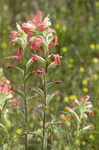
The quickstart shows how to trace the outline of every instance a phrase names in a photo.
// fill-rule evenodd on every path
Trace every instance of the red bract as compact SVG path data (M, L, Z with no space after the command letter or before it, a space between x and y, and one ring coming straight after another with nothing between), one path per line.
M10 46L13 46L13 41L16 40L19 34L19 32L12 31L9 35L8 38L9 36L10 42Z
M14 108L15 107L17 106L19 100L15 98L13 99L12 100Z
M55 62L56 66L59 66L60 64L60 57L57 53L55 56Z
M16 52L16 57L17 55L16 61L19 62L22 56L21 55L22 51L22 47L20 46L19 46Z
M43 69L40 69L36 71L32 71L33 74L41 74L43 76L45 72L46 71L42 68Z
M51 54L50 57L51 61L55 60L54 59L54 54Z
M30 48L34 50L34 52L36 52L39 45L43 44L41 43L43 42L41 37L39 36L35 39L31 39L30 44Z
M66 118L68 121L71 119L71 115L67 115Z
M40 23L42 20L42 12L40 11L38 11L36 15L33 17L32 22L35 24Z
M8 69L10 69L14 68L14 65L11 65L7 66Z
M76 105L76 101L75 101L70 105L75 106Z
M23 23L21 29L22 27L22 30L26 33L28 33L33 31L33 23L29 21L27 23Z
M42 23L38 24L36 28L38 32L39 31L41 32L44 31L47 27L47 25L45 23L41 22Z
M53 37L55 38L52 40L48 46L49 49L53 47L54 46L58 45L58 41L57 37Z
M33 62L37 62L38 59L36 54L35 53L32 57Z
M57 33L56 32L54 29L50 28L48 28L48 31L53 33Z
M89 112L89 114L93 117L94 116L94 112Z

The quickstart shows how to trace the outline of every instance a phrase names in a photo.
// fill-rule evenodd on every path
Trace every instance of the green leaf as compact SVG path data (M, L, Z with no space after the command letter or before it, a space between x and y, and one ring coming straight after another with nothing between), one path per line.
M0 104L4 103L5 99L6 101L7 95L5 93L0 93Z
M44 142L44 150L47 150L47 142L48 138L47 133L45 133Z
M36 87L31 90L35 92L40 96L41 96L42 99L44 99L44 92L41 90L43 89L37 88Z
M49 105L49 104L53 99L53 97L57 94L54 93L52 94L47 97L47 101L46 104Z
M74 115L77 121L77 122L81 122L80 121L79 117L76 112L71 109L69 112Z
M25 99L24 93L18 90L13 89L13 93L14 92L19 95L24 99Z
M15 69L22 73L23 77L24 75L24 70L21 68L17 66L15 66Z
M4 131L7 135L8 138L9 136L9 134L7 129L4 125L0 123L0 126Z
M33 112L36 112L39 117L40 121L44 120L43 119L43 117L42 112L41 112L37 110L33 110Z
M33 62L32 58L30 58L26 64L26 69L30 69L29 68Z

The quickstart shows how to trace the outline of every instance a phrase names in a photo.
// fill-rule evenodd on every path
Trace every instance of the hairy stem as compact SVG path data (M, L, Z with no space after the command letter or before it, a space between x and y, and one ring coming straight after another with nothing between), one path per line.
M26 96L27 98L26 92L26 88L25 79L25 75L26 69L24 69L24 93L25 97L24 102L24 111L25 115L24 113L25 117L25 128L26 128L28 120L27 106L27 100ZM25 142L24 140L25 144L25 150L28 150L28 144L27 140L28 136L27 137L27 132L25 132L25 140L24 138Z
M44 150L44 144L45 134L45 130L46 116L45 110L46 108L46 103L47 93L46 89L47 79L47 63L46 65L45 72L44 85L44 93L45 99L44 106L45 108L43 114L43 135L42 133L43 137L41 150Z

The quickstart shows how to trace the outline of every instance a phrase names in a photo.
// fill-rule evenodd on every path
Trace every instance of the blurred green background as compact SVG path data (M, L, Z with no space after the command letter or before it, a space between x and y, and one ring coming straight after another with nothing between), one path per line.
M18 80L18 75L13 72L9 72L6 67L9 63L3 58L6 56L15 54L16 50L15 47L9 47L9 42L8 35L11 30L16 30L16 22L20 24L25 21L32 18L33 15L39 10L41 10L45 17L48 13L52 21L53 27L57 30L58 42L59 44L56 49L56 53L59 53L62 57L61 63L61 67L51 72L50 78L54 80L62 80L62 84L53 90L57 90L56 101L51 105L51 109L56 115L60 110L64 110L68 103L72 101L76 98L79 98L84 95L89 95L94 106L95 117L94 118L93 123L95 127L95 134L93 134L95 140L87 139L86 141L90 146L90 150L99 150L99 91L99 0L40 0L0 0L0 67L3 67L6 75L9 80L14 79L16 80L16 86L19 85ZM58 137L58 143L57 150L68 150L68 147L62 147L62 137ZM40 83L38 81L38 86Z

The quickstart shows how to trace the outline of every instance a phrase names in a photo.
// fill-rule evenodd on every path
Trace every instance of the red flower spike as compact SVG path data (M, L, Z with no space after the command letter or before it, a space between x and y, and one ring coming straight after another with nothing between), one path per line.
M43 42L41 37L39 36L38 35L37 39L33 39L30 43L31 43L30 48L34 50L34 52L36 52L39 45L43 43L41 42Z
M9 36L10 42L10 47L13 46L13 41L16 40L17 36L18 38L19 33L14 31L13 31L9 34L8 38Z
M16 61L19 62L22 56L21 55L22 51L22 47L20 46L19 46L16 52L16 57L17 55Z
M55 56L55 62L56 66L59 66L60 64L60 57L57 53Z
M34 87L34 86L31 85L29 88L30 93Z
M57 37L54 37L54 38L50 43L48 46L49 49L54 46L58 45L58 41Z
M94 116L94 112L89 112L89 114L93 117Z
M39 10L35 16L34 16L32 20L33 24L36 24L41 22L42 20L42 12L40 11Z
M32 74L40 74L41 72L42 76L43 76L45 72L45 71L42 67L42 69L36 71L32 71Z
M21 29L26 33L32 32L33 30L33 23L31 22L26 22L28 23L23 23Z
M32 57L33 62L37 62L38 59L36 54L35 53Z
M43 32L47 27L47 25L45 23L41 22L41 23L37 25L36 30L37 28L37 31Z

